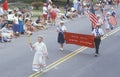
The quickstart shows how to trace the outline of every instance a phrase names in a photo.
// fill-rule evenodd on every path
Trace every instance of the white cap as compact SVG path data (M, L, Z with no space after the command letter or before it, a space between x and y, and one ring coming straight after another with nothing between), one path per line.
M97 17L100 17L100 14L97 14Z
M115 8L111 7L112 10Z
M38 37L43 38L43 36L42 35L38 35Z
M109 12L107 12L107 15L111 15L111 13Z

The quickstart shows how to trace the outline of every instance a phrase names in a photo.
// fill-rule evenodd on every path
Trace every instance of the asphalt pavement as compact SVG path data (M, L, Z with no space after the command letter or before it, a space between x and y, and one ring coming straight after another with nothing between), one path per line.
M53 64L50 68L49 66L49 70L43 73L33 77L120 77L120 72L119 74L120 68L119 69L120 61L119 62L120 55L120 51L119 53L120 47L119 49L120 43L120 32L119 30L106 38L102 40L102 42L100 48L100 53L99 57L94 57L94 54L95 50L90 48L85 48L80 46L68 44L67 45L65 44L64 50L62 53L59 49L60 45L57 42L57 36L56 27L58 26L49 26L49 29L47 30L42 30L33 34L31 37L33 41L32 40L33 44L36 40L37 42L37 35L42 35L44 38L44 40L43 40L46 44L48 49L49 55L49 59L47 60L47 64L48 66L58 60L62 58L64 58L60 61L56 63L58 64ZM13 39L11 43L0 43L0 77L27 77L31 76L37 73L32 71L32 63L34 55L35 52L30 50L29 44L28 43L28 39L26 35L22 35L20 38L14 39ZM80 17L70 20L65 23L68 32L80 33L87 34L91 34L91 29L90 22L88 18L84 16L80 16ZM119 20L120 21L120 10L117 9L118 17L118 22ZM118 23L117 27L119 27L120 23L120 22L119 22ZM74 52L75 50L75 53L71 53Z

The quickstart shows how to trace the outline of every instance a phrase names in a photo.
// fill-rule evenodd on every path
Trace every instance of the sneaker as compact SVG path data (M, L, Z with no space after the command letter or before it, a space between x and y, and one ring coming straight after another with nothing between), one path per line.
M43 72L43 69L40 69L40 72Z
M107 37L110 35L106 34L106 38Z
M32 69L33 71L38 72L40 70L36 69Z
M96 52L94 56L97 57L98 57L98 54Z
M63 48L60 48L60 51L63 51Z

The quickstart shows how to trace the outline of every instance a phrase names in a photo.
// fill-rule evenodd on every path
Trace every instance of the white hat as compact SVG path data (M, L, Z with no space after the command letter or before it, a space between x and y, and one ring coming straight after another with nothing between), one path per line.
M107 15L111 15L111 13L109 12L107 12Z
M100 14L97 14L97 17L100 17Z
M42 35L38 35L38 37L43 38L43 36Z
M115 8L111 7L112 10Z

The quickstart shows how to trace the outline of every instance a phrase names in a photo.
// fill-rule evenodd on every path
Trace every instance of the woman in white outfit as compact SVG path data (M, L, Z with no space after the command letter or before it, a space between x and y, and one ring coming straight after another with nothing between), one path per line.
M30 44L31 48L35 50L36 51L34 56L32 68L33 71L43 71L43 69L46 65L45 61L46 59L47 57L48 59L48 54L46 44L45 46L45 42L44 44L42 40L43 40L43 37L42 36L38 36L38 42L36 42L36 43L32 45L31 41Z

